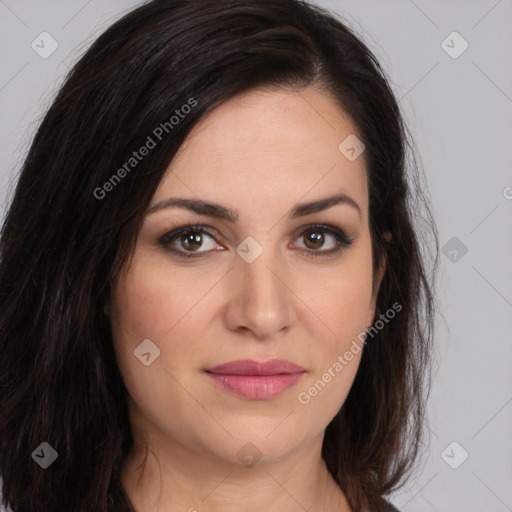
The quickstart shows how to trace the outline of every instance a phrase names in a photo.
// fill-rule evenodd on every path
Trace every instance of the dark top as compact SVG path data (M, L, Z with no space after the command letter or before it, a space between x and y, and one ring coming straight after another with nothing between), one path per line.
M381 511L384 512L401 512L395 507L391 504L392 503L387 502L386 507Z

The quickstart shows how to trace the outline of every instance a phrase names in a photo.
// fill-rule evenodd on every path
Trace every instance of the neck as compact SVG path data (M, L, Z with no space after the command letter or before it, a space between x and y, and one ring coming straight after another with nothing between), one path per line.
M242 506L245 512L290 512L300 510L315 512L352 512L343 493L330 474L321 455L323 432L315 439L283 460L263 460L250 467L222 459L204 450L182 445L155 431L137 436L134 430L135 448L123 467L122 484L136 511L153 512L238 512Z

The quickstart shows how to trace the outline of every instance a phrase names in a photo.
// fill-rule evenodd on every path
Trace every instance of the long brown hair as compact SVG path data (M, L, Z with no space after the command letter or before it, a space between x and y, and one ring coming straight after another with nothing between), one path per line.
M427 274L419 232L431 234L437 267L438 249L436 230L422 186L412 144L397 102L375 57L342 18L301 0L153 0L128 13L102 34L74 66L38 129L25 160L1 231L0 292L0 459L4 504L16 512L54 511L97 512L133 510L121 486L120 473L133 442L127 411L127 392L115 359L109 321L103 310L114 282L133 250L144 213L166 169L192 127L211 110L237 94L262 86L278 86L298 90L317 83L347 112L363 137L367 167L373 261L387 258L387 268L377 298L376 319L398 301L403 309L366 344L360 367L346 402L327 428L321 455L355 511L365 506L381 507L385 496L402 484L416 460L425 425L424 412L429 382L434 313L433 284ZM46 441L58 454L58 459L44 471L32 458L33 451ZM160 126L162 137L146 157L128 168L125 164ZM195 102L185 116L175 112L191 101ZM393 234L390 243L381 236L386 230ZM415 215L423 205L425 216Z

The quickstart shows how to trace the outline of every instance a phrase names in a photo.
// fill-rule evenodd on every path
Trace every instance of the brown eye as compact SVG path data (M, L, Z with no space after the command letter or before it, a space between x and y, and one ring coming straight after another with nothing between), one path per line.
M305 231L301 233L301 238L304 242L305 249L314 256L324 256L331 255L352 244L353 239L349 238L345 233L337 228L325 225L316 225L310 227ZM322 250L320 249L326 245L324 244L330 244L330 249L328 246L327 250ZM333 240L329 243L329 239Z
M318 231L309 231L305 238L304 238L306 246L311 249L320 249L325 242L325 236Z
M197 225L193 226L190 225L168 233L157 241L168 251L179 256L185 257L199 257L219 247L214 242L213 235L203 227ZM206 243L210 239L210 248ZM206 250L198 250L202 248Z
M167 251L181 258L201 257L219 248L215 243L214 235L201 225L189 225L168 233L158 239L158 243ZM352 244L354 239L349 238L343 231L335 227L327 225L315 225L307 227L309 228L302 232L299 238L303 240L304 246L300 247L306 254L313 256L331 256ZM209 247L204 243L210 240L211 246ZM327 243L329 247L325 250L321 250ZM221 246L221 250L225 250Z
M194 251L200 247L202 243L202 237L198 234L189 233L185 234L182 234L180 238L180 243L185 249Z

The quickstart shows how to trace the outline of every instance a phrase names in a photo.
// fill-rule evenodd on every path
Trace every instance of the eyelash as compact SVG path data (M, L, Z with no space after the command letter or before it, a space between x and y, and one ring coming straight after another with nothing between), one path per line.
M175 238L183 235L194 234L205 234L214 239L214 235L207 229L203 226L198 224L190 225L179 228L168 233L158 239L158 243L166 250L179 257L185 259L202 257L211 251L195 252L183 252L170 247L170 242ZM313 224L299 234L299 238L305 234L310 232L321 231L333 235L336 240L336 247L327 251L319 251L304 249L301 250L309 254L309 256L316 257L327 257L332 256L351 245L355 239L349 237L341 230L333 226L322 224Z

